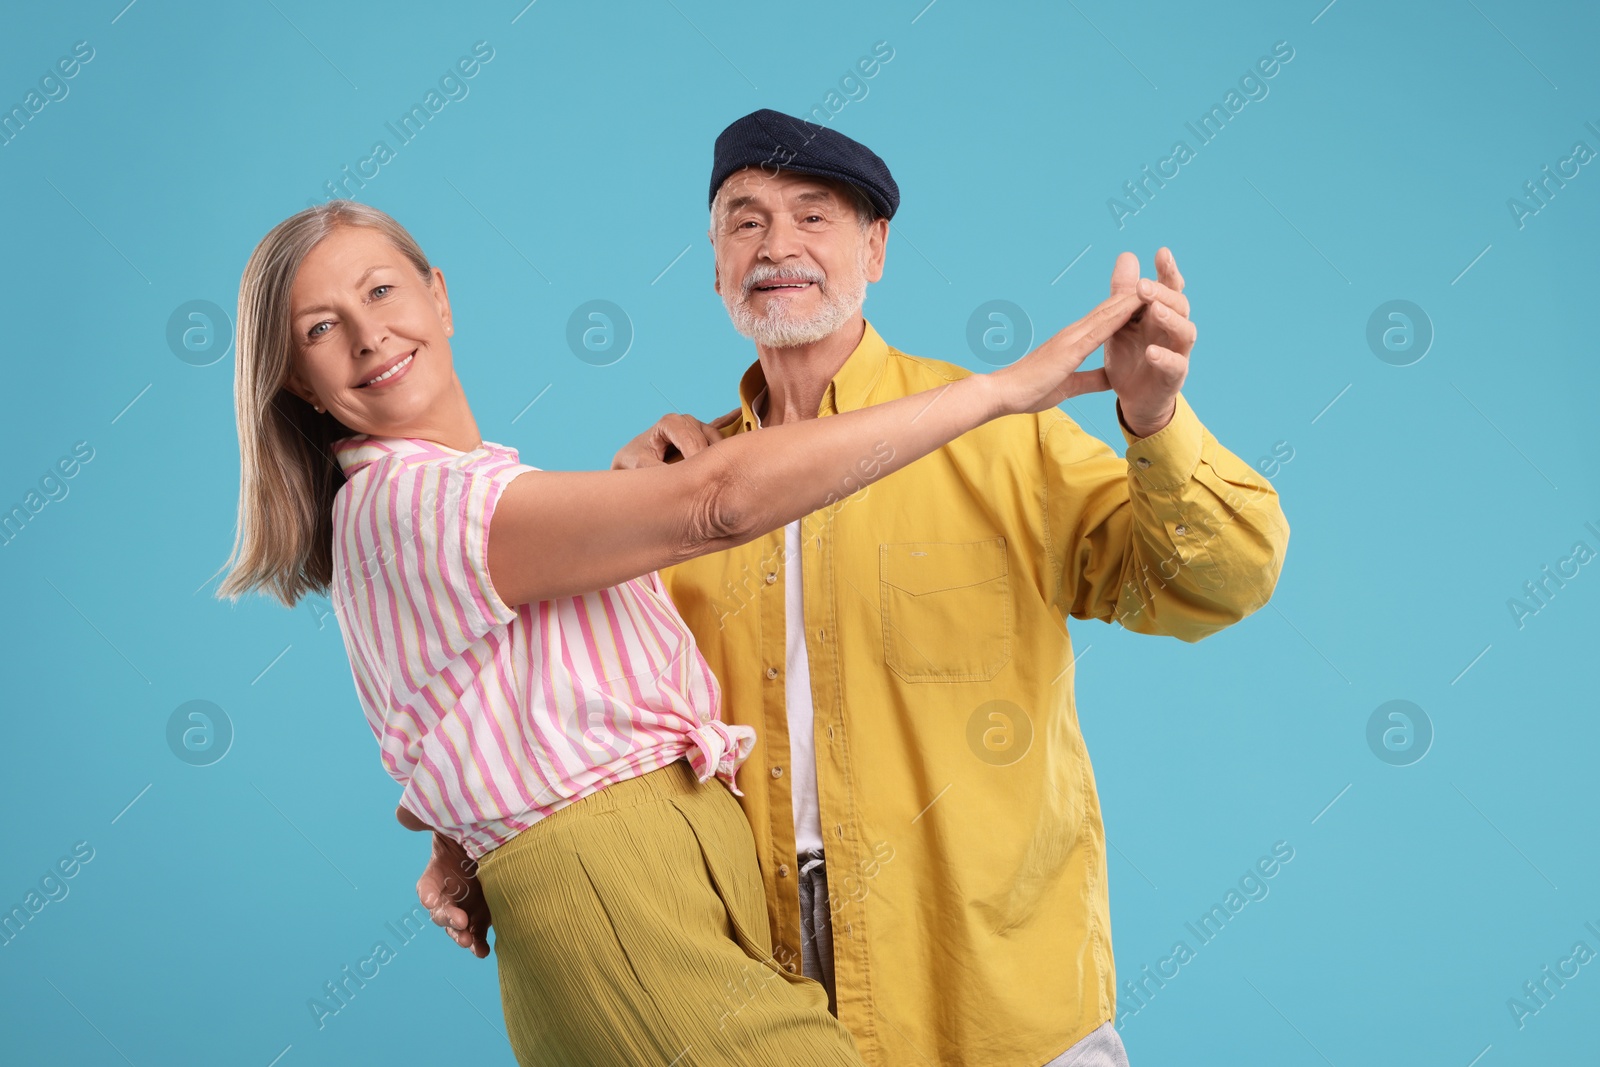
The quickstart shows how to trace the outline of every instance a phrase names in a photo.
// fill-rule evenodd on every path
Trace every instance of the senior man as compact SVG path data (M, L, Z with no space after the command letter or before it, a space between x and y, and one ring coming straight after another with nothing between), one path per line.
M1137 258L1124 251L1111 273L1112 293L1136 287L1156 303L1107 343L1100 387L1115 390L1125 459L1057 409L995 420L866 489L892 440L841 474L837 501L778 533L661 571L668 590L723 687L723 717L755 727L760 737L743 773L743 807L754 831L778 963L820 981L869 1064L1126 1065L1117 1031L1103 822L1073 698L1074 655L1064 618L1114 620L1131 631L1197 641L1251 614L1271 597L1287 547L1288 527L1271 484L1211 437L1181 394L1196 333L1173 254L1159 250L1156 280L1140 279ZM716 286L738 331L755 341L757 358L739 380L740 408L711 424L669 415L617 453L617 468L670 460L744 431L861 408L969 375L960 365L908 355L887 344L861 314L867 283L879 281L899 189L879 156L836 131L765 109L735 121L717 138L709 197ZM461 860L438 841L417 890L437 921L482 957L489 918L470 880L451 877ZM745 991L708 1011L736 1011Z

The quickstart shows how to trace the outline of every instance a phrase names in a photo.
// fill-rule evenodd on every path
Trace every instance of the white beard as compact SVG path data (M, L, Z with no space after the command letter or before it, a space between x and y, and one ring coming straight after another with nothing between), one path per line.
M807 318L790 314L786 303L775 301L763 316L751 306L749 293L742 285L723 294L724 302L733 325L739 333L766 347L779 348L795 347L818 342L840 328L863 307L866 291L866 248L864 242L850 278L821 281L818 286L823 299L822 306Z

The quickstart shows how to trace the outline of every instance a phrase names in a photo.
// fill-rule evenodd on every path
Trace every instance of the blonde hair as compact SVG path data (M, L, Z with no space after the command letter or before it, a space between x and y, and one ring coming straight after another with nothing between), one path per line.
M365 226L382 232L432 286L432 268L420 246L396 220L380 209L349 200L335 199L298 212L274 226L253 250L241 277L238 302L234 399L240 454L240 493L234 547L223 567L232 569L214 595L235 601L242 594L258 590L269 592L291 609L308 591L326 595L332 580L332 505L346 479L330 448L334 440L357 433L328 412L316 412L311 405L285 387L294 354L289 293L303 260L320 241L342 226Z

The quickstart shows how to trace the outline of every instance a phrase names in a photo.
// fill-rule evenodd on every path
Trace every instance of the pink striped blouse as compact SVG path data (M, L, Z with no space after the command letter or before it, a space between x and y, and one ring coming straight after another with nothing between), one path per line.
M512 606L500 599L487 576L487 543L492 512L506 484L533 467L520 463L515 449L486 441L475 451L461 452L423 439L356 434L334 441L333 452L348 481L336 494L333 511L333 601L358 695L388 771L404 788L400 803L478 858L563 806L610 784L688 758L702 782L715 774L737 793L734 776L755 741L751 728L720 722L720 687L655 573L586 595Z

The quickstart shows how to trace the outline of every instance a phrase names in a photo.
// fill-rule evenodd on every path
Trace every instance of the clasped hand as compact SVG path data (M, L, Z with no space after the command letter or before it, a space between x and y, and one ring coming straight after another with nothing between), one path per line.
M990 374L1001 394L1002 411L1037 412L1083 393L1114 390L1124 423L1141 438L1161 430L1176 410L1176 397L1185 380L1197 329L1188 319L1189 303L1182 293L1183 281L1169 248L1161 248L1156 258L1159 280L1140 279L1137 256L1127 251L1118 256L1112 275L1110 296L1088 315L1065 328L1012 365ZM1102 367L1089 370L1076 369L1103 342L1106 351Z

